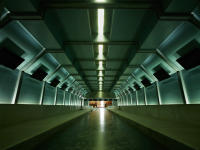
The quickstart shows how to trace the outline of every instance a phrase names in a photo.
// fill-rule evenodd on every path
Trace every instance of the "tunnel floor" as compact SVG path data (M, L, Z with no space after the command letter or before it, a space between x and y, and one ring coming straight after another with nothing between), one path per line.
M47 141L35 149L40 150L95 150L162 150L166 149L150 138L141 133L140 131L121 119L120 117L114 114L103 108L99 108L101 109L96 109L89 113L81 117L63 130L55 135Z

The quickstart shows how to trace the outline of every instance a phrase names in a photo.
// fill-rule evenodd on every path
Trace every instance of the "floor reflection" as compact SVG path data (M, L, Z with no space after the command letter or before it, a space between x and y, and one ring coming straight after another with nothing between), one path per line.
M125 122L119 117L110 112L104 108L95 108L93 111L74 121L71 125L61 132L55 135L50 139L37 148L36 150L94 150L141 150L164 150L164 148L159 146L155 141L153 141L136 129L131 126Z
M98 108L99 114L99 132L97 132L96 143L95 148L96 146L95 150L103 150L104 148L104 141L105 143L104 139L104 135L105 121L105 108Z
M99 116L100 120L100 126L101 132L104 132L105 120L105 108L99 108L99 110L100 114L99 112L100 118Z

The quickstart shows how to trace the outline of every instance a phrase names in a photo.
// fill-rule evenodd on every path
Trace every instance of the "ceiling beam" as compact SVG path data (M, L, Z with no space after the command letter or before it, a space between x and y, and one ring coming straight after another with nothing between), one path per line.
M44 18L42 14L38 12L12 12L7 16L12 20L43 20Z
M88 62L92 62L97 60L93 59L81 58L77 58L75 59L76 63L78 61L84 62L82 61ZM108 62L115 61L113 62L118 61L123 61L123 62L128 60L124 59L104 59L106 60L101 60L104 61Z
M89 69L84 69L80 71L84 71L93 72L96 71L94 72L99 71L98 68L92 69L87 68ZM106 69L102 71L119 71L119 69L105 68Z
M64 53L66 52L62 49L46 49L46 52L49 53Z
M140 66L138 65L128 65L127 68L138 68Z
M98 45L102 44L103 45L138 45L138 42L136 41L106 41L102 42L94 41L64 41L64 45Z
M141 49L137 51L134 53L140 54L144 54L142 53L147 54L150 53L148 54L156 53L156 50L148 49ZM49 53L64 53L66 52L62 49L47 49L46 52ZM124 42L126 42L125 40Z
M135 53L133 51L129 51L131 52L127 53L127 57L128 56L126 60L126 64L125 62L120 68L120 70L117 76L115 76L115 80L112 85L110 89L111 92L112 90L115 86L116 83L121 80L120 78L122 77L125 71L130 65L130 63L135 56ZM127 78L129 76L128 74ZM125 79L124 81L126 81ZM139 49L138 50L139 52Z
M5 17L4 18L1 22L0 20L0 28L4 27L7 24L11 21L14 20L20 20L18 21L25 20L31 20L29 21L36 20L44 20L44 16L45 12L30 12L24 11L26 12L12 12ZM158 18L158 20L171 21L187 21L193 24L197 27L200 28L200 23L197 21L196 20L193 15L186 13L167 13L159 11L156 10ZM111 45L136 45L139 44L135 41L112 41L102 42L84 41L64 41L64 45L96 45L100 44ZM63 6L60 4L65 3L67 3L64 5L72 5L68 2L51 2L45 6L53 6L49 8L56 8L58 7L53 7L54 3L57 5L57 3L60 3L58 8L61 6L61 7L65 7L63 4ZM128 2L126 5L127 8L134 9L134 3L139 3L141 2ZM74 8L72 7L73 5L75 9L77 5L79 4L75 3L69 8ZM121 5L123 9L123 3L122 5L120 2L119 7L115 7L120 9L120 7ZM100 4L91 4L97 6L98 9L100 5ZM86 3L82 4L86 6L85 8L89 8L87 6L88 4ZM133 3L133 6L133 8L131 8L132 6L132 5L129 5L129 3ZM110 4L104 4L108 6L113 6ZM76 8L80 8L82 7L78 7ZM114 4L114 5L118 6L115 4ZM144 2L147 3L149 2Z
M87 68L88 69L83 69L79 71L85 71L92 72L96 71L94 72L99 71L98 68L93 69ZM104 72L109 71L113 71L117 72L121 70L120 69L106 68L102 71L106 71ZM137 68L140 66L138 65L131 65L127 66L127 68ZM68 67L72 67L74 66L70 66ZM65 66L64 64L63 66ZM111 61L112 61L112 60L111 59ZM66 65L66 67L67 67L67 66Z
M46 1L42 3L41 2L41 7L48 9L67 9L71 8L82 9L94 9L98 8L111 9L140 9L144 10L148 9L152 9L156 7L160 7L160 3L159 5L158 1L138 1L124 2L116 3L118 2L110 3L104 3L86 2L76 2L58 1Z
M43 8L41 12L26 12L28 11L22 12L12 12L10 13L0 21L0 28L1 28L8 24L10 21L15 20L31 20L29 21L36 20L44 20L45 10L47 10ZM171 21L187 21L191 23L197 27L198 28L200 28L200 23L196 20L192 14L184 13L166 13L159 9L156 9L157 16L158 20ZM141 7L143 4L141 3L147 3L145 4L144 5L151 5L155 6L155 5L159 6L158 2L155 1L154 3L141 1L142 2L133 2L117 3L100 4L90 3L88 6L88 3L83 3L80 5L85 5L85 8L93 8L93 6L96 6L98 9L102 5L103 8L106 8L106 6L112 8L112 5L119 9L123 8L127 8L132 9L136 8L140 5ZM99 44L116 45L135 45L138 43L135 41L129 41L125 42L121 41L101 42L82 41L76 42L71 42L65 41L64 44L69 45L95 45ZM67 2L48 2L43 5L48 8L57 8L58 5L58 8L81 8L77 2L71 2L73 3ZM150 7L150 9L152 8L154 7ZM160 8L162 7L158 7L156 8ZM139 4L137 5L136 3L137 3ZM57 7L52 7L55 6Z
M74 66L70 64L62 64L63 67L70 68L74 68Z
M189 21L192 17L192 15L188 13L164 13L162 12L158 17L159 20L172 21Z

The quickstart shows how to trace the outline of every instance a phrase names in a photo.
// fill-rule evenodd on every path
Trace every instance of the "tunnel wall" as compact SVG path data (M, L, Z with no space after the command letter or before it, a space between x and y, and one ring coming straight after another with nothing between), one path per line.
M19 80L20 71L16 69L17 70L13 70L4 66L0 65L0 104L25 104L46 105L66 105L79 106L83 105L83 99L79 97L80 96L76 94L71 92L62 90L58 87L57 88L50 85L49 83L45 82L44 92L42 94L43 86L44 82L37 80L33 78L28 74L26 73L22 73L22 75L20 79Z
M153 132L161 134L187 146L194 149L199 149L200 147L199 139L200 129L200 117L199 119L200 111L200 106L198 105L165 105L159 106L153 105L155 106L124 106L116 107L112 109L109 109L109 110L136 123L135 126L138 127L142 126L146 129L142 131L149 131L148 134L155 137L158 140L172 149L178 149L176 148L175 148L172 141L167 142L169 141L165 140L168 138L162 138L164 137L157 135L159 134L153 134ZM188 148L183 148L186 149Z
M11 148L26 142L36 137L40 138L43 134L48 133L52 130L66 123L71 120L76 118L90 111L89 109L85 107L82 109L80 109L80 106L60 106L42 105L44 106L36 105L15 105L3 104L1 105L0 106L0 149L6 149ZM24 149L28 150L31 146L38 144L37 141L41 141L41 139L39 140L33 139L35 140L28 143L28 147L25 147ZM22 150L23 148L18 148Z
M118 106L143 105L158 105L181 104L200 104L200 90L199 86L200 82L200 69L199 62L198 58L192 57L188 59L190 55L185 52L191 52L195 50L199 51L200 45L200 32L198 27L193 24L189 22L183 22L175 28L166 38L153 48L153 51L155 48L155 53L150 55L142 62L140 66L133 70L133 71L126 81L118 88L113 89L118 100ZM132 97L131 102L129 97L127 100L127 95L131 95ZM144 82L145 78L148 84ZM159 68L163 71L159 72ZM195 65L192 63L196 62Z
M177 73L172 74L170 78L160 81L156 82L151 85L147 87L144 87L139 90L127 93L120 97L118 97L118 106L142 105L159 105L180 104L200 104L200 75L200 66L187 70L182 70L182 75L184 83L184 86L186 90L187 102L185 100L184 94L182 90L182 86L180 82L180 79ZM125 96L127 95L131 95L131 97L129 96Z

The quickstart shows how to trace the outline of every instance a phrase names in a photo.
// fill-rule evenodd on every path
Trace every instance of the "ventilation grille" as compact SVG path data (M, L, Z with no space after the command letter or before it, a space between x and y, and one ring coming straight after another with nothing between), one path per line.
M154 75L159 81L161 81L170 77L170 76L167 71L164 70L161 66L157 66L157 67L153 69L157 72L154 73Z

